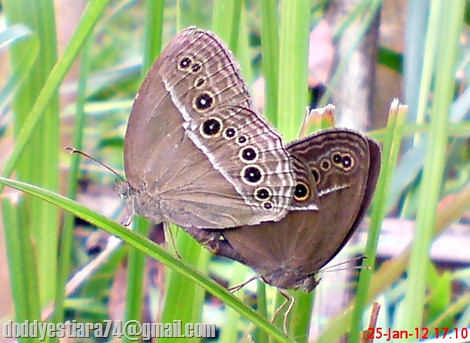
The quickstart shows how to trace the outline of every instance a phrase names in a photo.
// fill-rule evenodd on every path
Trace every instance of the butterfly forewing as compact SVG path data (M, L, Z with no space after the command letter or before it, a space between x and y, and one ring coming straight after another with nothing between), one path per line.
M125 140L124 156L126 175L131 188L131 196L136 212L155 222L168 221L184 226L191 226L199 228L224 228L258 224L264 221L277 221L285 216L290 206L294 190L294 177L290 159L280 136L251 108L251 99L231 52L212 34L190 27L175 37L163 51L147 75L136 97L129 120Z

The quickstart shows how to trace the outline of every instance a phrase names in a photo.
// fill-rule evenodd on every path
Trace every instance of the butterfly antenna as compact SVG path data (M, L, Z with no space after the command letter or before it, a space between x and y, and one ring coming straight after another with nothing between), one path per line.
M75 149L71 147L66 147L65 150L68 151L73 154L79 154L93 161L106 169L111 172L115 175L122 181L124 182L125 180L122 176L113 169L102 162L98 160L90 155L80 150Z
M355 270L366 269L370 269L370 267L368 266L363 266L362 264L365 259L367 259L367 256L363 255L356 257L349 260L343 261L338 263L334 265L329 266L320 270L320 272L327 272L343 270L348 270L352 269ZM351 263L352 262L359 262L360 264L359 266L355 265L354 267L348 267L338 268L338 267L347 265Z

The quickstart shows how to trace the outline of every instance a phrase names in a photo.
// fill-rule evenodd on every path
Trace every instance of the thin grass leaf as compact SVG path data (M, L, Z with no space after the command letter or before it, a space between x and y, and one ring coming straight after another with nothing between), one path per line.
M291 316L289 333L295 338L296 342L308 342L309 336L310 326L312 318L312 314L314 302L314 294L310 293L306 293L302 291L297 291L299 292L295 292L296 302L292 311Z
M19 133L15 142L15 147L3 171L2 175L7 176L11 175L23 152L30 139L32 133L36 128L36 126L43 113L75 59L86 39L90 34L107 5L110 0L90 0L87 7L77 28L62 56L58 61L45 83L29 115L27 120ZM3 189L3 185L0 185L0 193Z
M65 290L71 267L73 236L73 230L75 222L75 218L69 213L64 214L64 221L62 233L62 238L59 245L59 254L58 261L59 265L54 308L54 322L64 322L65 310L64 312ZM85 102L90 60L89 55L91 47L91 41L88 41L83 50L81 58L81 64L78 85L76 104L76 111L74 124L73 141L73 147L81 151L83 143L83 132L85 124ZM69 177L67 191L68 198L75 199L77 194L79 167L81 158L79 154L74 154L71 159L69 170Z
M142 74L146 73L162 49L163 16L165 4L163 0L147 0L145 3L145 10L146 16L144 45L145 51L142 66Z
M407 11L405 45L406 54L403 57L404 63L403 67L404 85L404 98L409 107L409 122L417 122L419 102L420 102L424 82L421 81L424 63L428 63L425 59L425 54L430 54L424 47L429 16L429 9L431 1L410 0L408 4Z
M279 38L278 9L278 5L275 1L267 0L263 0L260 2L261 8L261 37L262 59L262 66L265 83L265 107L264 114L270 121L273 125L277 127L278 104L279 62Z
M372 301L385 290L390 288L401 276L406 271L411 253L411 246L408 246L402 253L380 267L378 271L372 277L369 292L367 299L368 303ZM446 228L455 221L460 219L465 211L470 207L470 184L468 184L453 198L453 202L446 207L437 211L435 236L439 235ZM352 319L352 306L345 311L345 312L330 320L318 338L318 342L335 342L339 340L341 336L345 334L349 328L349 324Z
M419 205L416 220L416 228L410 264L408 269L409 281L409 286L405 295L403 322L399 323L400 327L411 330L416 327L421 327L425 301L426 281L422 274L426 271L426 265L429 261L429 250L437 222L436 213L437 204L440 196L442 180L446 157L446 150L448 134L449 113L455 84L454 76L458 42L461 30L464 1L455 1L451 3L436 0L431 3L430 25L434 27L441 27L438 38L440 48L447 52L435 60L435 83L433 101L431 112L431 121L430 138L427 148L419 197ZM436 36L428 36L429 40L435 40Z
M391 178L394 172L400 149L406 118L406 109L400 106L398 100L394 100L391 106L387 128L388 133L384 145L382 152L382 166L372 207L371 221L365 253L367 257L364 264L372 268L375 264L377 247L379 238L380 230L387 209L385 206L391 183ZM361 271L351 325L351 332L349 336L350 343L359 342L359 337L358 333L364 329L361 326L362 316L366 306L370 283L372 276L372 269L363 268Z
M128 252L126 302L124 320L133 320L142 321L143 317L143 307L145 296L145 265L146 255L131 247ZM163 1L148 0L146 3L147 17L146 17L143 65L141 71L142 77L146 74L152 63L160 52L162 42L163 20L162 22L163 12ZM135 231L143 235L147 235L149 231L149 222L141 218L137 218L134 223ZM122 342L130 342L139 337L125 337Z
M202 315L204 300L204 290L198 287L195 283L174 270L168 270L166 274L167 280L165 292L165 300L161 318L161 322L167 323L176 320L181 321L183 327L188 323L202 322ZM179 230L177 240L177 251L181 258L201 274L206 275L208 262L209 253L203 249L199 244L183 231ZM160 342L171 342L173 338L160 338ZM192 339L188 338L188 342L194 342L199 340L193 337Z
M240 22L241 11L243 2L242 0L215 0L213 5L212 26L212 30L217 33L220 38L230 46L235 55L237 51Z
M305 0L297 1L282 0L281 4L280 17L279 71L278 88L278 106L277 121L279 130L288 141L296 138L303 119L307 102L308 76L308 52L310 21L310 1ZM290 328L293 337L297 339L306 340L308 335L308 330L304 331L310 321L310 315L305 316L304 309L310 308L312 294L306 297L302 296L296 301L296 305L290 314L290 318L301 318ZM283 299L278 295L276 304L282 303ZM282 327L282 316L279 316L277 322Z
M140 251L134 248L129 248L127 258L127 278L125 302L124 322L134 320L142 322L143 316L143 307L145 296L145 288L144 280L146 280L144 273L145 273L145 268L146 256ZM134 228L136 232L147 237L149 230L149 223L142 218L137 218L134 222ZM132 342L139 338L137 334L132 337L123 337L123 342Z
M181 320L182 325L189 323L201 322L204 299L204 292L191 281L173 270L168 270L166 274L166 281L165 298L160 320L163 322L171 322L174 320ZM181 232L172 225L172 232L179 233L173 235L176 239L177 253L187 260L191 262L191 266L202 272L206 271L208 262L207 252L185 233ZM182 16L180 5L178 1L177 15L178 29L180 29L180 19ZM170 342L171 338L161 338L161 342ZM168 236L167 239L173 239Z
M242 8L240 22L240 27L236 30L239 34L239 37L237 41L238 46L236 50L238 52L236 56L237 60L239 64L243 79L246 80L249 87L253 85L254 79L254 73L252 63L253 56L250 48L248 26L246 14L246 10Z
M6 0L4 4L6 17L9 23L27 25L32 31L41 47L31 69L27 72L23 70L18 70L25 78L18 89L13 98L12 109L14 120L13 130L16 138L27 120L34 102L57 59L57 47L55 27L55 16L51 0L38 2L28 0L14 1ZM57 190L59 186L58 166L59 140L59 111L58 92L52 92L48 106L44 110L45 115L38 121L38 130L31 136L31 143L26 147L18 164L17 173L19 178L50 189ZM54 298L57 272L58 218L58 209L36 199L28 199L24 202L27 209L27 220L23 221L24 228L35 242L36 263L38 268L39 284L39 296L40 302L43 306ZM28 68L27 64L21 63L25 55L24 49L28 42L24 44L17 44L11 47L11 65L14 70L23 67ZM24 215L25 210L19 209Z
M257 304L258 312L263 318L268 318L267 303L266 289L266 285L262 280L257 280ZM256 327L253 337L255 342L262 343L268 343L269 339L268 335L263 331Z
M0 113L3 113L8 105L8 102L21 86L29 73L38 55L39 47L39 41L35 35L23 25L20 24L14 25L0 32L0 51L10 46L17 44L21 44L22 56L17 56L18 59L15 63L15 65L10 77L6 83L0 91Z
M310 1L305 0L297 1L292 1L284 0L281 2L279 58L278 105L278 110L277 121L279 129L287 140L291 140L297 138L297 134L302 122L307 102L308 56L310 8Z
M444 327L443 323L449 318L449 319L457 317L460 317L460 320L457 322L456 327L466 327L469 322L468 318L470 318L470 312L467 310L470 306L470 293L467 292L457 299L438 317L433 321L429 323L429 327L440 327L440 328ZM461 314L466 308L466 313Z
M380 0L364 0L366 1L359 2L357 6L346 19L337 29L333 36L335 37L342 34L354 20L357 22L355 30L356 32L355 39L348 44L348 50L341 55L346 56L352 56L354 52L362 42L373 21L374 21L380 8L382 1ZM342 58L336 67L333 74L330 79L330 87L328 87L327 91L323 96L319 104L320 107L328 105L326 104L332 96L332 92L338 84L345 71L351 63L351 58ZM343 103L348 99L342 99Z
M210 293L217 297L226 304L259 327L280 342L294 342L287 337L277 328L264 318L260 317L256 312L246 306L233 295L220 285L197 270L189 266L181 260L174 257L147 238L131 230L127 229L113 221L65 197L47 190L31 185L22 182L0 177L0 183L19 190L41 199L72 213L78 217L100 228L121 239L126 243L181 274Z
M10 281L12 294L14 302L15 316L15 321L19 323L27 321L41 320L40 310L37 266L35 262L34 249L34 245L29 236L25 237L22 228L23 223L18 215L17 204L14 204L12 199L5 198L2 202L3 223L4 227L9 229L5 231L6 252L8 257L8 265L10 273ZM22 342L33 342L37 339L25 337L20 340Z
M220 343L230 343L238 341L239 329L240 325L240 315L236 312L230 309L227 309L224 314L225 318L225 324L222 330L220 339ZM243 283L247 280L248 276L248 267L238 263L233 266L233 273L234 277L230 281L230 286L233 287ZM242 301L248 293L244 287L243 289L239 290L235 295Z

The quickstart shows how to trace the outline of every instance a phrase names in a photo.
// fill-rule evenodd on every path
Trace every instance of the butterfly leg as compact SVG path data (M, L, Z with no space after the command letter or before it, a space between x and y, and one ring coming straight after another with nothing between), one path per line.
M181 255L178 252L174 236L172 231L168 222L162 222L161 225L163 225L164 235L166 237L168 237L171 242L175 255L178 259L181 259Z
M134 206L133 204L129 202L126 206L127 208L126 214L124 218L125 219L122 219L121 223L124 227L128 227L132 224L133 218L135 214Z
M249 283L260 278L262 276L257 275L255 276L254 276L240 284L232 287L228 289L229 291L233 293L238 291L244 287Z
M274 323L277 317L282 310L288 305L288 307L283 316L283 330L286 336L288 336L287 325L288 317L293 308L293 307L295 303L295 298L292 296L286 291L282 289L279 289L280 293L284 296L286 300L283 303L275 312L272 321Z

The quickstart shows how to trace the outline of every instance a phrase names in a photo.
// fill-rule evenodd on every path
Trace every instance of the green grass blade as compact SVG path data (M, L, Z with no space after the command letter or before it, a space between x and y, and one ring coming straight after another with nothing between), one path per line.
M17 137L15 147L4 169L2 175L7 176L11 175L23 152L38 122L58 88L63 79L70 68L82 46L101 16L109 1L110 0L90 0L90 1L75 32L62 56L57 62L38 96L25 124L22 128ZM4 187L0 185L0 193Z
M277 121L278 107L279 61L279 42L278 5L276 2L269 0L260 0L261 10L261 37L262 59L262 68L265 81L265 107L264 114L274 126L278 125Z
M217 33L218 36L231 47L231 48L235 55L237 52L239 32L241 12L243 1L241 0L216 0L213 5L212 30Z
M23 224L18 214L17 204L13 204L13 200L7 198L2 201L3 222L5 229L5 236L6 250L10 275L10 280L12 295L14 301L15 317L16 322L21 323L27 320L33 321L36 320L41 321L39 297L39 291L37 269L37 265L35 261L34 246L29 234L25 234ZM30 338L24 337L19 342L35 342L36 338Z
M144 253L148 256L162 263L193 282L220 299L226 304L259 327L280 342L294 342L284 335L282 331L275 327L267 320L261 317L253 310L247 307L232 294L220 285L197 270L189 266L181 260L175 258L149 239L133 231L128 229L105 217L83 206L78 203L60 195L44 189L18 181L0 177L0 183L19 190L41 199L72 213L78 217L100 228L121 239L133 247Z
M200 322L201 320L204 298L204 292L191 281L173 270L168 270L165 275L166 279L165 297L160 320L162 322L171 322L174 320L181 320L182 325L191 322ZM181 256L191 262L191 266L196 267L199 271L203 271L207 270L208 258L203 254L207 253L186 234L179 232L172 225L171 232L176 233L170 237L166 237L168 244L171 248L173 244L170 240L175 240L177 251ZM182 17L182 11L180 2L178 2L177 11L177 30L181 29L180 24ZM170 338L161 338L161 342L169 342Z
M127 274L126 304L125 309L124 319L142 321L143 307L145 295L145 263L146 255L131 247L128 251ZM148 0L146 3L146 18L143 63L141 71L142 77L146 74L152 63L160 52L162 43L163 19L163 13L164 5L163 1ZM149 223L142 218L136 218L134 225L136 232L146 236L149 231ZM132 342L136 337L130 338L126 337L122 342Z
M238 47L237 50L238 52L236 56L238 63L239 63L242 76L247 83L249 87L253 84L254 77L253 72L252 61L253 57L251 53L249 41L249 36L247 20L245 10L242 10L240 21L240 27L236 31L240 34L237 43Z
M310 323L312 318L312 313L314 302L314 298L313 293L306 293L302 291L298 291L296 294L296 302L292 311L290 322L290 328L289 333L295 338L297 342L308 342L309 336L310 327Z
M261 316L265 318L269 318L268 315L267 306L266 285L262 280L257 280L257 304L258 312ZM264 332L256 328L253 336L255 342L262 343L268 343L269 339L268 335Z
M283 0L281 4L279 56L278 107L278 111L277 120L279 129L287 140L291 140L297 138L298 132L301 125L307 103L308 60L308 56L310 9L310 1L305 0L293 1Z
M134 248L128 248L127 269L127 278L125 304L124 321L136 320L142 322L143 320L143 307L145 296L144 282L145 278L145 262L146 257L144 253ZM149 229L149 223L142 218L136 218L134 225L135 232L145 236L147 236ZM139 336L134 336L132 337L123 337L122 342L134 342Z
M18 56L8 81L0 91L0 113L3 113L6 107L8 102L21 86L27 77L38 55L39 49L39 42L36 36L28 29L22 25L14 25L0 32L0 51L10 46L17 44L21 44L21 49L17 49L22 52L21 56Z
M405 273L411 254L409 245L402 253L386 264L382 265L378 271L373 276L370 283L370 287L367 301L370 302L385 290L390 288ZM436 219L436 227L435 236L439 235L450 225L461 218L466 210L470 207L470 183L453 197L453 202L443 209L438 211ZM327 324L318 339L319 342L336 342L346 333L349 328L349 324L352 319L352 306L342 314L331 320Z
M462 18L465 2L461 1L448 2L436 0L431 3L430 26L439 27L438 46L447 52L435 60L435 87L431 112L431 125L428 145L426 153L422 182L420 189L418 210L416 220L416 229L410 264L408 269L409 283L405 297L401 327L411 330L416 327L421 327L425 301L426 279L423 275L429 262L429 250L436 225L436 210L441 190L442 178L446 160L446 153L449 115L455 84L454 76L458 42L462 26ZM428 41L435 40L436 36L431 36L429 31Z
M399 106L398 100L393 102L391 107L387 129L387 133L386 138L382 152L382 166L372 207L371 222L365 252L367 258L364 262L364 266L370 266L371 269L363 268L361 271L351 325L351 332L349 338L350 343L359 342L359 337L358 333L364 329L361 325L362 318L367 302L367 297L372 276L372 269L375 264L377 247L379 239L380 230L387 208L385 207L391 183L391 178L394 172L400 149L406 118L406 109L397 107Z
M64 322L64 313L65 290L71 267L73 236L73 231L75 223L75 217L69 213L64 213L64 223L62 233L62 238L59 244L59 254L58 259L59 265L54 310L54 322ZM75 119L74 123L73 146L76 149L81 150L83 145L83 132L85 124L85 102L87 87L87 79L89 75L91 40L89 40L85 46L81 58L81 62L77 93ZM77 194L79 168L81 157L79 154L74 154L70 160L69 175L67 194L69 198L75 199Z
M422 94L419 86L424 84L421 80L423 68L423 63L426 51L421 44L416 44L416 42L425 42L427 26L430 1L410 0L408 4L407 12L405 44L406 44L406 53L403 58L404 60L403 70L405 87L404 86L405 100L409 107L409 122L417 122L418 101L421 101L419 94Z
M32 67L28 73L17 68L29 66L21 62L25 55L24 45L17 44L11 47L11 67L26 77L17 90L12 102L12 111L14 119L14 136L18 136L19 131L24 127L34 102L57 59L57 47L55 27L55 16L51 0L38 2L29 0L13 1L8 0L4 2L6 17L9 23L26 25L32 30L41 47ZM59 185L58 169L59 121L58 96L57 92L53 92L48 105L45 109L45 114L38 123L38 130L31 136L31 143L26 147L18 164L17 173L19 178L50 189L57 190ZM57 272L57 262L58 224L58 209L36 199L26 199L26 205L28 212L27 219L22 223L27 227L35 242L39 281L39 296L40 302L43 306L54 298Z
M239 334L240 322L240 315L236 312L231 309L227 309L224 314L225 318L225 324L222 330L220 339L220 343L229 343L236 342ZM243 283L248 279L248 274L249 268L239 263L234 263L236 264L232 264L233 273L232 274L233 276L230 281L230 287L233 287ZM242 302L245 297L243 296L247 293L246 288L244 288L235 293L236 295Z
M202 313L204 301L204 290L197 286L195 283L174 270L169 270L166 275L168 280L165 292L165 298L163 310L161 318L161 322L171 322L174 320L180 320L183 326L188 323L202 322ZM178 232L177 243L177 250L183 260L200 273L205 275L207 272L207 268L209 253L203 250L200 245L187 234L184 231ZM160 338L160 342L172 342L173 338ZM187 342L196 342L200 340L196 338L188 338Z
M356 30L355 40L348 44L348 51L344 52L341 56L352 56L364 39L371 25L376 18L382 3L382 0L365 0L361 2L358 2L356 7L340 26L334 34L334 37L342 33L343 30L346 30L351 23L355 21L358 23ZM334 72L329 81L330 86L325 94L322 98L319 104L321 106L325 106L331 97L333 96L332 91L339 83L346 70L349 66L351 62L351 58L342 58L334 69ZM344 98L342 102L347 101Z
M279 129L287 140L296 139L304 116L307 103L308 59L308 51L310 23L310 1L303 0L299 1L282 0L281 4L280 15L279 71L278 90L278 106L277 121ZM308 336L308 330L304 331L310 321L310 316L305 316L304 309L308 309L311 305L311 293L308 297L300 296L289 318L299 318L295 326L290 327L293 337L304 339Z
M145 9L146 11L145 36L144 41L145 51L142 66L143 74L149 69L153 62L160 52L162 48L163 14L165 2L162 0L147 0Z

